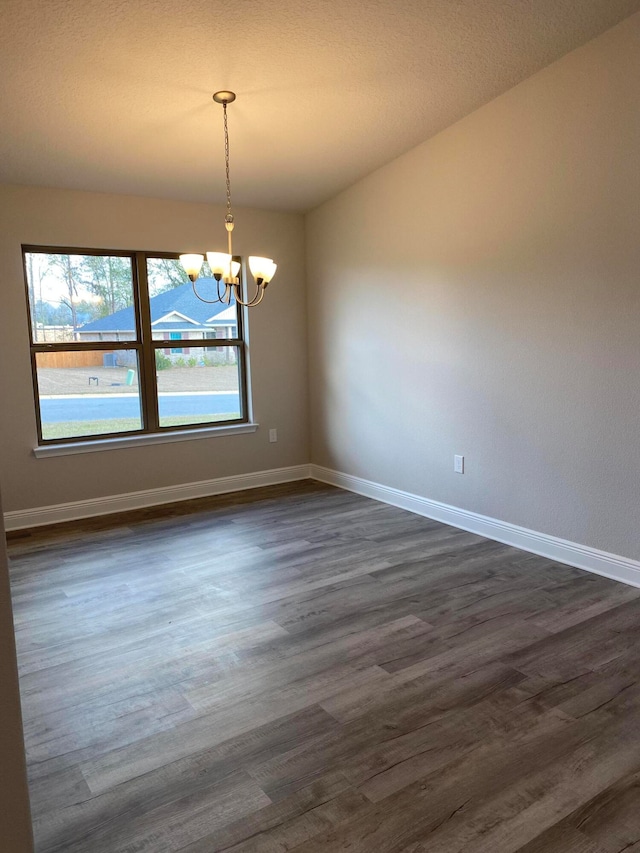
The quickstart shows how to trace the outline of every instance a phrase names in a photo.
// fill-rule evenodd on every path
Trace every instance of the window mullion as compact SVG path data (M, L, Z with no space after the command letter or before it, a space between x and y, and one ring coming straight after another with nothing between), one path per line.
M136 252L134 265L135 285L137 290L139 310L138 317L140 339L142 343L142 374L143 380L141 384L142 402L144 413L145 428L150 431L158 431L159 425L155 357L155 351L152 340L151 315L146 259L145 252Z
M139 350L141 346L138 340L133 340L129 341L89 341L83 342L77 341L65 342L35 343L31 345L32 351L37 353L60 352L106 351L127 350L135 349Z

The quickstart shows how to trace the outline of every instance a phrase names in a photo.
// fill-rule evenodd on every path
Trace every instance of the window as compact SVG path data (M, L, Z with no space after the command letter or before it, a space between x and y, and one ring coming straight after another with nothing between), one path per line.
M183 335L179 332L171 332L170 335L170 340L181 340L182 336ZM177 354L182 354L183 350L180 348L175 348L174 347L173 352Z
M23 251L30 325L31 353L39 439L40 444L78 441L122 435L144 434L247 422L246 352L241 313L236 304L204 303L196 297L176 255L24 246ZM216 282L199 281L200 293L216 295ZM216 347L211 347L209 337L216 337Z

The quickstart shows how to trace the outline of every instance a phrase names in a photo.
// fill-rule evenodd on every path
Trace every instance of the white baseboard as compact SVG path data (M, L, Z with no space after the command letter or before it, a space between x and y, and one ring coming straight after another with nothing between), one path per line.
M353 476L311 464L310 473L312 478L468 531L562 563L592 572L640 588L640 562L522 527Z
M4 513L5 529L11 531L204 497L312 478L515 547L640 588L640 562L532 530L350 475L314 465L300 465L153 489Z
M310 467L306 464L178 485L128 493L81 501L77 501L23 510L5 512L5 530L10 531L142 508L181 501L306 479L310 478Z

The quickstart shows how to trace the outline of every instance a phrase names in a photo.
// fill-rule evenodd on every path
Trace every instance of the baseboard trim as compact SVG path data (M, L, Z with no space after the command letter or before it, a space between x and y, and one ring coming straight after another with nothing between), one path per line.
M570 565L636 587L640 587L640 562L522 527L360 478L316 465L310 465L310 473L312 478L468 531L562 563Z
M97 516L232 492L306 479L310 478L310 465L299 465L166 487L133 492L82 501L77 501L23 510L9 511L4 514L6 531L11 531Z
M108 496L101 498L6 512L4 516L6 531L12 531L126 511L311 478L468 531L635 587L640 587L640 562L522 527L341 472L315 465L299 465L172 486Z

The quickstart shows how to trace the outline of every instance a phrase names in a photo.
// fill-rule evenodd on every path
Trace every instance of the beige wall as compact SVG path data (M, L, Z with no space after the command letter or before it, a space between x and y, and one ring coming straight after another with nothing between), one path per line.
M553 535L634 558L640 558L639 490L640 472L640 15L636 15L359 183L307 216L307 238L312 406L312 462ZM453 453L465 454L466 474L453 474Z
M15 649L15 643L3 519L0 499L0 767L0 840L3 853L27 853L33 849L23 741L23 737Z
M22 243L158 251L196 251L221 246L225 238L223 208L212 206L133 197L22 187L0 187L0 264L2 365L0 371L0 396L11 403L0 410L0 439L4 451L0 471L6 510L18 510L307 463L308 439L303 217L299 215L249 210L236 210L235 252L271 256L281 264L263 304L250 312L250 341L254 412L261 429L251 434L35 460L31 450L37 442L28 342L28 328L20 247ZM268 443L268 428L277 427L279 443Z
M312 406L312 461L496 518L640 559L638 514L640 358L640 16L635 16L360 183L307 217ZM0 334L2 341L0 436L3 450L0 471L6 509L15 510L308 462L302 217L248 210L238 212L236 251L271 254L282 263L267 300L251 317L252 372L258 434L40 460L30 453L36 441L20 243L176 251L201 249L220 237L221 209L202 205L56 190L0 187ZM3 762L1 837L8 853L31 849L6 560L0 528L0 722ZM452 474L453 453L466 455L466 475ZM279 428L279 444L268 444L267 427Z

